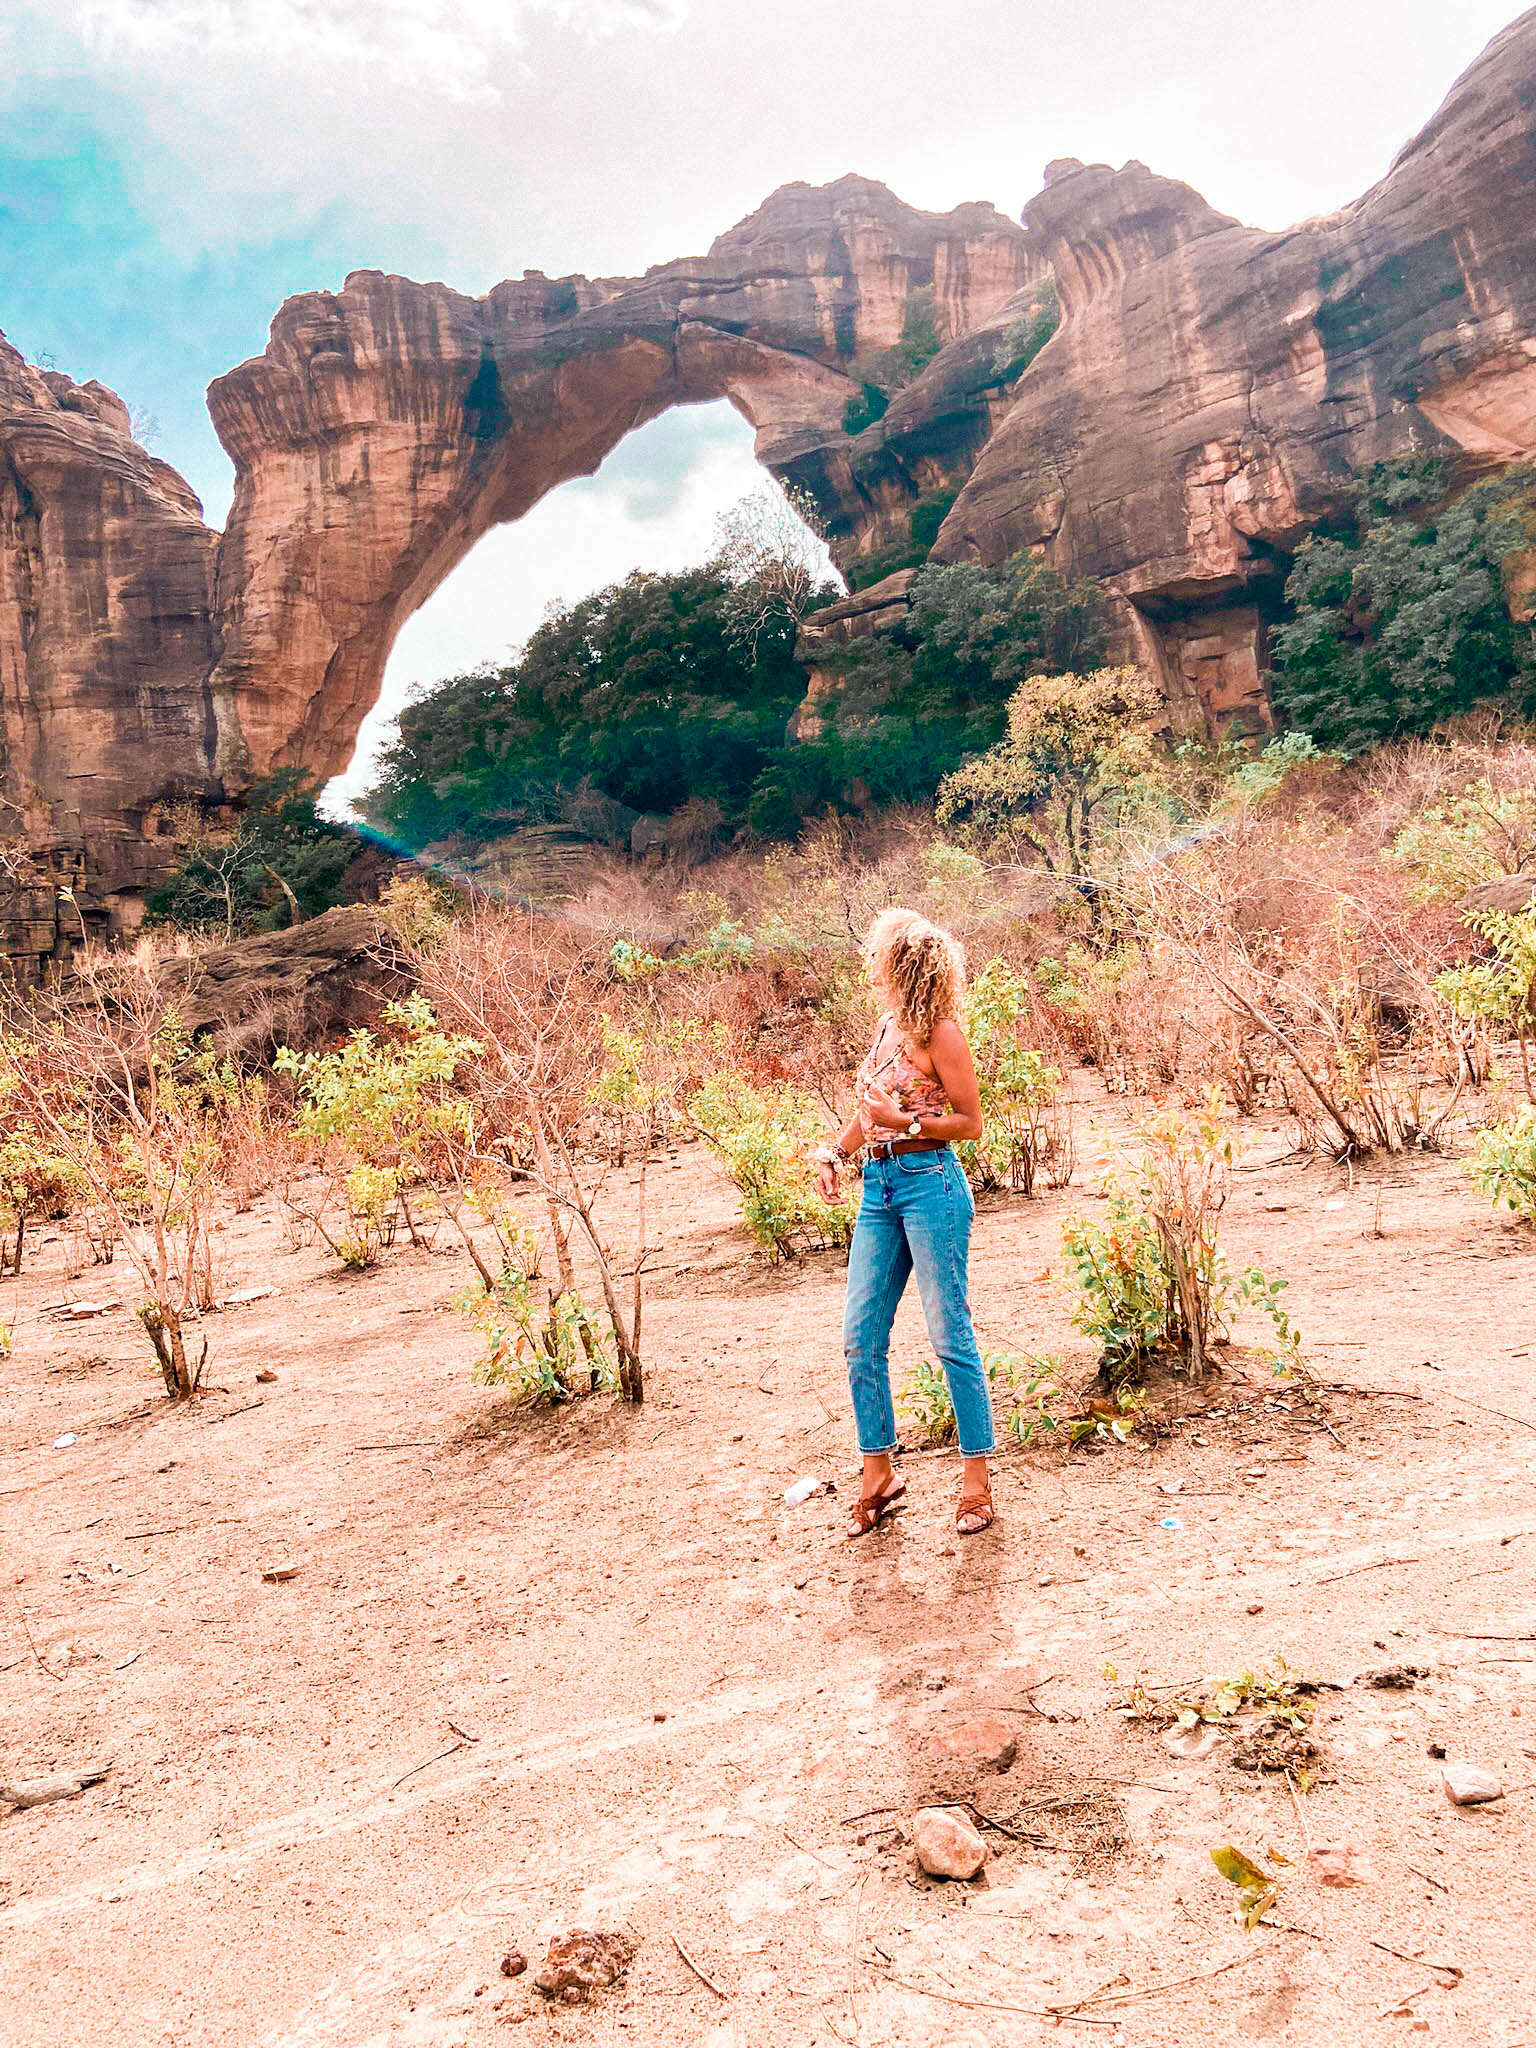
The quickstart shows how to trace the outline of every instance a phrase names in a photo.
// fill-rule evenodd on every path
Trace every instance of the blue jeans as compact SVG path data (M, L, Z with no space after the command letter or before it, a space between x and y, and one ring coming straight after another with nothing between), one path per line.
M859 1447L865 1456L894 1450L898 1436L889 1375L889 1341L897 1306L910 1275L915 1272L929 1336L947 1378L963 1456L976 1457L992 1453L995 1443L990 1392L968 1307L967 1264L974 1204L964 1172L951 1149L870 1158L864 1167L862 1197L849 1257L844 1340Z

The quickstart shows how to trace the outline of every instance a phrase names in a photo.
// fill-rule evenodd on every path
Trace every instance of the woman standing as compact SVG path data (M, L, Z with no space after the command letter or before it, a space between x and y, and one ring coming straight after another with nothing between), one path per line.
M989 1387L969 1313L967 1266L974 1202L951 1141L979 1139L983 1128L978 1085L969 1048L958 1018L964 990L964 956L955 938L908 909L889 909L876 918L862 947L865 967L885 1006L871 1050L857 1072L857 1108L834 1146L815 1154L821 1191L828 1201L837 1199L839 1169L863 1154L863 1191L849 1258L844 1339L863 1472L861 1494L847 1525L850 1539L869 1533L907 1492L890 1463L897 1440L887 1352L896 1309L909 1276L915 1272L929 1335L948 1382L965 1466L955 1525L961 1535L979 1534L994 1520L987 1461L995 1446Z

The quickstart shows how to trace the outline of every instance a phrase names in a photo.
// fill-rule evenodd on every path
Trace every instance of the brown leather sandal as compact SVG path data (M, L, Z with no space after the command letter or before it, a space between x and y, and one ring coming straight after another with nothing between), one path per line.
M956 1512L956 1532L963 1537L982 1533L992 1525L994 1518L994 1505L989 1488L977 1493L962 1493ZM978 1527L966 1527L962 1525L968 1517L984 1517Z
M869 1533L904 1500L907 1490L905 1481L897 1477L892 1490L888 1492L883 1489L875 1494L862 1496L854 1503L850 1511L850 1525L846 1532L847 1540L854 1540Z

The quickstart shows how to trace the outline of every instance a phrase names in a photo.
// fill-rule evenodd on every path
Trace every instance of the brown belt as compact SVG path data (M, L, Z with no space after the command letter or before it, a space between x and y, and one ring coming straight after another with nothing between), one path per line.
M877 1158L919 1152L948 1149L949 1141L930 1138L901 1138L886 1144L871 1144L868 1148L871 1156Z

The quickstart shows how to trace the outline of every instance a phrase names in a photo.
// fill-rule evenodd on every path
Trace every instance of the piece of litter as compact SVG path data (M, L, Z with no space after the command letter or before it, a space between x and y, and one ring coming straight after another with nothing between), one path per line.
M294 1579L298 1574L300 1567L294 1564L273 1567L262 1572L262 1580L266 1583L282 1583Z
M141 1654L140 1650L135 1650L113 1667L117 1670L123 1670L136 1661Z
M797 1507L810 1499L821 1490L822 1482L813 1476L806 1475L796 1481L786 1489L783 1497L785 1506L789 1508Z
M1166 1531L1181 1531L1183 1526L1182 1522L1178 1517L1170 1516L1161 1520L1159 1526Z
M246 1305L278 1294L279 1289L271 1284L238 1291L223 1298L218 1304L221 1309L226 1309Z
M1180 1476L1172 1479L1161 1480L1157 1482L1158 1490L1167 1495L1176 1494L1182 1491L1184 1482Z
M52 1447L56 1449L70 1447L78 1444L78 1436L73 1433L65 1433L55 1439Z

